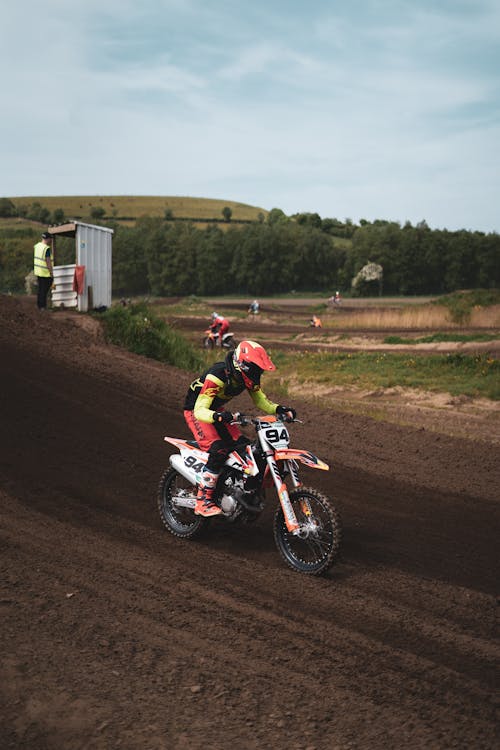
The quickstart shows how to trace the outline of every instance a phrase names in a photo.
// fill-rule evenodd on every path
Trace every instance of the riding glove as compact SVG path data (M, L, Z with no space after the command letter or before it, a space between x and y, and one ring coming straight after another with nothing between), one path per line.
M278 405L277 409L276 410L276 414L280 417L288 417L288 414L291 413L293 419L297 418L296 417L296 410L292 407L282 405Z
M223 423L228 423L232 421L233 421L233 415L231 412L227 411L222 411L224 412L215 412L214 415L214 423L222 424Z

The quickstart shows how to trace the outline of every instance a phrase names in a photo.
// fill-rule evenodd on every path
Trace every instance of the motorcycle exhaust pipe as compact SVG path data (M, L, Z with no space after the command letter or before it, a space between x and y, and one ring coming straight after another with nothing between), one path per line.
M196 503L196 497L190 497L172 496L172 503L177 507L181 507L188 508L194 510Z
M172 454L169 458L170 465L182 476L193 485L197 485L196 477L195 473L190 468L185 465L181 456L177 454Z

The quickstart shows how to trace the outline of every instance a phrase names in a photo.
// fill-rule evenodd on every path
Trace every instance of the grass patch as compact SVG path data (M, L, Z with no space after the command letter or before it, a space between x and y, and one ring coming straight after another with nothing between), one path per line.
M406 354L378 353L361 352L357 353L289 353L278 351L272 353L278 372L266 374L266 379L272 387L285 385L284 373L294 372L294 379L306 384L303 395L307 396L307 383L322 385L354 386L361 389L387 388L397 386L475 397L483 397L495 400L500 400L500 362L484 354L472 356L461 354L434 355L414 357Z
M473 310L478 308L489 307L500 304L500 289L490 289L488 290L480 289L461 292L456 292L434 300L437 304L445 306L449 311L452 321L459 324L467 323L470 320Z
M203 358L185 338L173 330L154 314L150 310L144 302L126 307L115 306L98 316L103 323L106 340L135 353L187 370L197 370L203 366Z
M500 305L483 306L479 305L472 306L467 318L453 313L447 306L435 303L409 306L400 308L386 309L374 307L370 309L343 309L334 311L329 319L326 315L322 320L324 325L330 320L334 326L351 330L360 329L375 329L382 330L390 328L402 330L415 329L439 330L449 328L458 328L468 325L486 328L497 328L500 324Z
M457 342L467 343L468 342L486 342L498 340L500 337L498 334L470 334L472 335L453 333L436 333L428 336L417 338L406 338L394 335L385 337L383 341L386 344L401 344L410 345L424 343Z
M442 307L431 305L422 305L409 307L392 308L372 307L373 308L335 311L334 323L339 327L352 330L361 329L372 329L381 330L389 328L402 330L413 329L436 329L450 327L448 311Z
M155 315L163 317L173 316L190 317L205 317L209 318L213 310L212 308L209 309L208 305L201 299L194 295L172 303L156 302L152 304L151 299L146 303L149 310Z
M229 320L230 322L234 320L245 320L249 315L246 307L244 310L232 309L227 310L223 304L210 304L194 295L170 304L157 303L151 304L151 301L148 302L148 309L152 310L156 315L164 317L170 317L174 316L183 317L199 317L206 318L207 324L207 328L211 321L211 317L214 310Z

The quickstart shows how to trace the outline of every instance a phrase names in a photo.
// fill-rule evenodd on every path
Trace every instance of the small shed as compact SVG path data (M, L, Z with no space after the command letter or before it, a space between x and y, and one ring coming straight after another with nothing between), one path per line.
M110 307L112 298L112 240L113 232L110 228L74 221L62 225L49 227L48 232L53 236L54 276L55 288L52 293L52 307L74 307L82 312L101 307ZM75 237L75 264L57 266L57 236Z

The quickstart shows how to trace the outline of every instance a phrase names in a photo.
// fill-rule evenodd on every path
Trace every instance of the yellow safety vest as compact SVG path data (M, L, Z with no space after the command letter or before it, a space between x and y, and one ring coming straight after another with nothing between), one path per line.
M47 266L46 259L46 254L48 249L50 252L50 246L42 242L38 242L34 247L34 274L39 277L50 277L51 275Z

